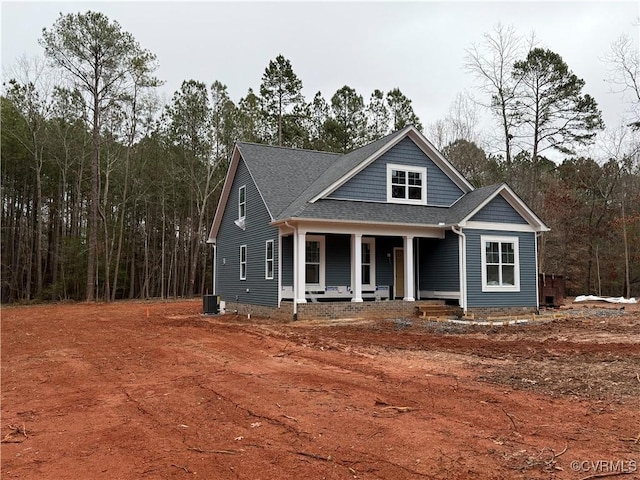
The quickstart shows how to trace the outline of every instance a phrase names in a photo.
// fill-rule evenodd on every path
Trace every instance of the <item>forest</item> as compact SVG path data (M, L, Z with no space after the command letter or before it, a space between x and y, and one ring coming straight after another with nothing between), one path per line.
M302 93L303 84L289 60L280 54L267 63L258 89L248 88L245 96L235 101L222 81L186 79L165 105L159 98L158 58L113 20L98 12L61 15L54 24L42 30L43 58L21 58L3 84L1 95L1 258L1 303L44 301L113 301L117 299L191 297L210 292L212 250L206 243L234 143L244 141L345 153L413 123L477 187L506 181L552 229L540 239L540 272L565 276L567 294L593 294L631 297L640 295L640 89L638 47L624 34L604 54L609 74L605 81L628 102L629 110L619 126L605 126L596 99L584 92L585 84L556 53L500 23L466 51L465 73L474 77L478 96L458 93L446 117L424 127L400 88L361 94L346 84L327 99L319 92L308 100ZM489 115L493 123L490 136L476 129L481 115Z

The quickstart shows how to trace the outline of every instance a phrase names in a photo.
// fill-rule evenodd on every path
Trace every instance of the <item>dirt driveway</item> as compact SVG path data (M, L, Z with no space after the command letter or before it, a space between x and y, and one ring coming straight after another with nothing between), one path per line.
M200 300L175 302L125 302L107 305L82 304L3 308L1 323L2 479L350 479L533 479L640 478L640 414L640 312L586 308L587 314L540 324L511 327L467 327L412 319L282 323L231 316L203 317Z

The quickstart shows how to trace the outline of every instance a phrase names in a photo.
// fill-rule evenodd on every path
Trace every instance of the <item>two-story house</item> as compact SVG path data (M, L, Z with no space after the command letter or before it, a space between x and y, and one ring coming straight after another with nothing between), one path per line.
M537 245L539 235L549 229L506 183L475 189L419 131L410 126L351 152L340 154L278 147L241 142L235 146L208 242L214 245L213 289L231 309L254 314L298 318L375 315L400 315L412 311L416 300L439 299L458 303L465 312L485 312L498 309L509 313L537 311Z

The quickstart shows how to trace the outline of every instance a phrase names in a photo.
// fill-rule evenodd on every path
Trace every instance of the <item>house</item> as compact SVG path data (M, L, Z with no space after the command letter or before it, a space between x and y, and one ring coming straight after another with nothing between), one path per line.
M240 142L235 146L208 242L214 245L213 290L226 304L227 310L288 318L349 317L366 314L392 316L413 313L417 300L434 299L458 304L464 311L485 314L496 311L512 313L531 312L538 310L537 271L537 238L549 229L506 183L475 189L418 130L410 126L349 153L339 154L286 148Z

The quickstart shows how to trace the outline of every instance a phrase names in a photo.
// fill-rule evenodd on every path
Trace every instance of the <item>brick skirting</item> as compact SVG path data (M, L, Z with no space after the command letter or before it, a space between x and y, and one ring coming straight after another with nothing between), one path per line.
M422 303L420 301L410 302L399 300L391 300L387 301L351 302L311 302L298 305L297 320L330 320L352 318L406 318L415 316L417 307ZM280 308L231 302L226 302L225 309L226 313L237 313L244 316L253 316L288 321L293 321L293 302L286 301L282 303ZM474 318L481 319L495 316L524 315L538 312L535 307L480 307L468 309L468 314Z
M467 315L473 316L478 319L501 316L516 316L537 313L538 311L536 307L471 307L467 309Z
M407 302L400 300L392 300L388 301L354 302L312 302L297 305L297 320L310 320L352 318L388 318L411 317L416 314L417 302ZM237 313L241 315L248 315L287 321L293 320L293 302L282 302L281 308L245 304L233 302L226 302L225 309L226 313Z

